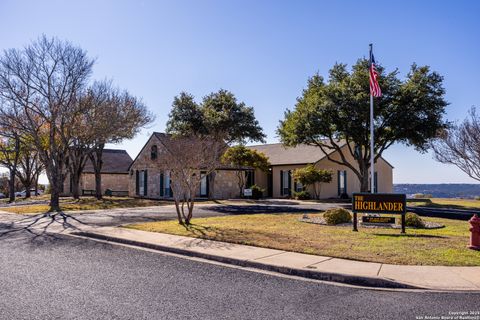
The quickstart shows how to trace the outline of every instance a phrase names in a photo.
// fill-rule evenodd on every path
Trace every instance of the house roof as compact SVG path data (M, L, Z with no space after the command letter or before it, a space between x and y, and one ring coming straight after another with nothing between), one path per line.
M273 165L305 164L311 163L315 163L327 156L319 147L305 144L300 144L295 147L286 147L280 143L273 144L268 144L249 146L246 147L264 153L269 158L269 162ZM330 154L336 150L325 150ZM344 146L344 143L339 144Z
M101 173L128 173L130 164L132 163L132 159L129 154L125 150L113 149L104 149L102 156L103 164L102 168ZM93 165L92 165L91 161L87 161L84 168L83 173L94 173Z

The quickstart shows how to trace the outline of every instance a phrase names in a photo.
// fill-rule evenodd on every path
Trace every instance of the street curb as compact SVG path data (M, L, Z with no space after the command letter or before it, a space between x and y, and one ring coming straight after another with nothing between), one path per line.
M425 288L410 285L386 279L363 276L356 276L337 273L324 272L286 267L270 265L250 260L245 260L208 254L193 251L189 250L132 240L114 237L92 232L84 231L71 232L75 235L103 240L141 247L183 255L211 260L218 262L244 267L248 267L295 276L318 280L334 282L366 287L397 289L416 289L429 290Z

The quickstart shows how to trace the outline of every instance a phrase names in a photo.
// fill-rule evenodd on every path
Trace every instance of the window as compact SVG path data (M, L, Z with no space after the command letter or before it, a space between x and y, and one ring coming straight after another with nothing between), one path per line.
M167 197L171 197L172 195L171 186L170 173L167 169L164 174L164 196Z
M347 194L347 172L344 170L337 172L338 182L338 196L342 196L343 194Z
M139 190L139 195L144 196L145 194L145 170L144 172L143 170L139 172L139 178L138 182Z
M156 145L153 145L151 148L151 160L153 160L157 159L157 157L158 149Z
M283 195L290 195L291 182L290 179L290 171L280 171L280 194Z
M297 181L295 185L296 186L296 190L294 191L299 192L303 191L303 187L304 188L301 182Z
M200 195L201 197L205 197L208 196L208 178L205 172L201 172L200 175L201 175L200 188Z

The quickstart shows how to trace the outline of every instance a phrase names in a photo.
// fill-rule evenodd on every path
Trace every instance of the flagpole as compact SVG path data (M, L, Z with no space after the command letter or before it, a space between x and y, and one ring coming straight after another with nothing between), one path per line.
M374 119L373 98L372 92L370 92L370 155L371 183L371 193L374 193L375 189L374 188L375 183L374 180L374 127L374 123L373 119ZM373 44L369 44L370 50L370 65L372 62L372 50Z

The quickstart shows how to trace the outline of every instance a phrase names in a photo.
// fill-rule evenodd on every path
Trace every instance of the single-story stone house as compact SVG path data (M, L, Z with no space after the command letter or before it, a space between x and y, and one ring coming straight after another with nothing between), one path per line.
M271 166L267 173L256 169L253 183L266 190L266 196L276 198L291 197L295 191L301 191L305 187L292 179L292 173L294 169L305 167L306 165L313 164L316 168L331 170L333 173L333 180L329 183L325 183L321 185L320 198L337 198L343 195L351 196L352 193L360 191L360 183L357 177L352 170L345 166L341 165L329 160L324 152L318 146L304 145L300 145L290 148L286 148L281 143L250 146L248 147L266 155L269 159ZM375 192L382 193L391 193L393 188L393 166L389 164L386 160L380 157L375 164ZM338 152L333 150L329 150L329 156L335 160L340 160L340 156ZM356 163L348 150L345 150L344 155L350 163ZM313 185L309 188L305 188L313 196ZM342 148L347 149L347 144L344 143Z
M299 191L304 188L292 178L292 171L313 163L317 168L328 169L334 173L332 183L322 184L320 198L337 198L345 194L350 196L354 192L360 192L360 183L352 170L328 160L326 155L320 148L303 144L293 148L285 148L281 143L250 146L249 147L265 154L269 159L271 166L268 172L246 168L242 168L247 178L247 188L255 184L265 189L264 197L287 198L293 196L294 191ZM162 160L162 141L170 137L164 133L154 132L132 163L129 169L129 181L128 190L130 196L153 199L167 199L172 197L171 182L168 170L159 170L159 164ZM217 169L214 181L215 185L211 196L217 199L235 198L240 196L238 186L237 169L226 166ZM379 158L376 164L375 184L377 192L387 193L392 192L393 186L392 167L384 158ZM202 181L196 196L201 199L209 196L211 186L209 177L205 176ZM333 159L340 159L338 152L334 151L329 154ZM350 160L349 152L345 152L346 156ZM313 191L311 187L309 191L313 196Z
M165 199L172 198L171 181L169 171L160 169L160 163L163 167L162 158L163 141L170 138L167 134L154 132L130 166L130 173L129 192L130 196L151 199ZM237 170L224 166L216 170L214 181L215 185L212 189L212 196L216 199L225 199L239 197L239 191L236 174ZM205 198L209 197L211 187L209 177L203 176L196 198ZM199 173L204 174L200 168Z
M114 195L121 195L128 196L129 178L129 168L132 162L132 159L126 150L112 149L104 149L103 152L102 159L103 163L101 172L102 180L102 194L104 194L107 189L114 191ZM93 166L90 160L87 161L80 179L80 195L95 195L95 176ZM69 174L67 174L64 183L63 195L68 196L72 193L71 179Z

